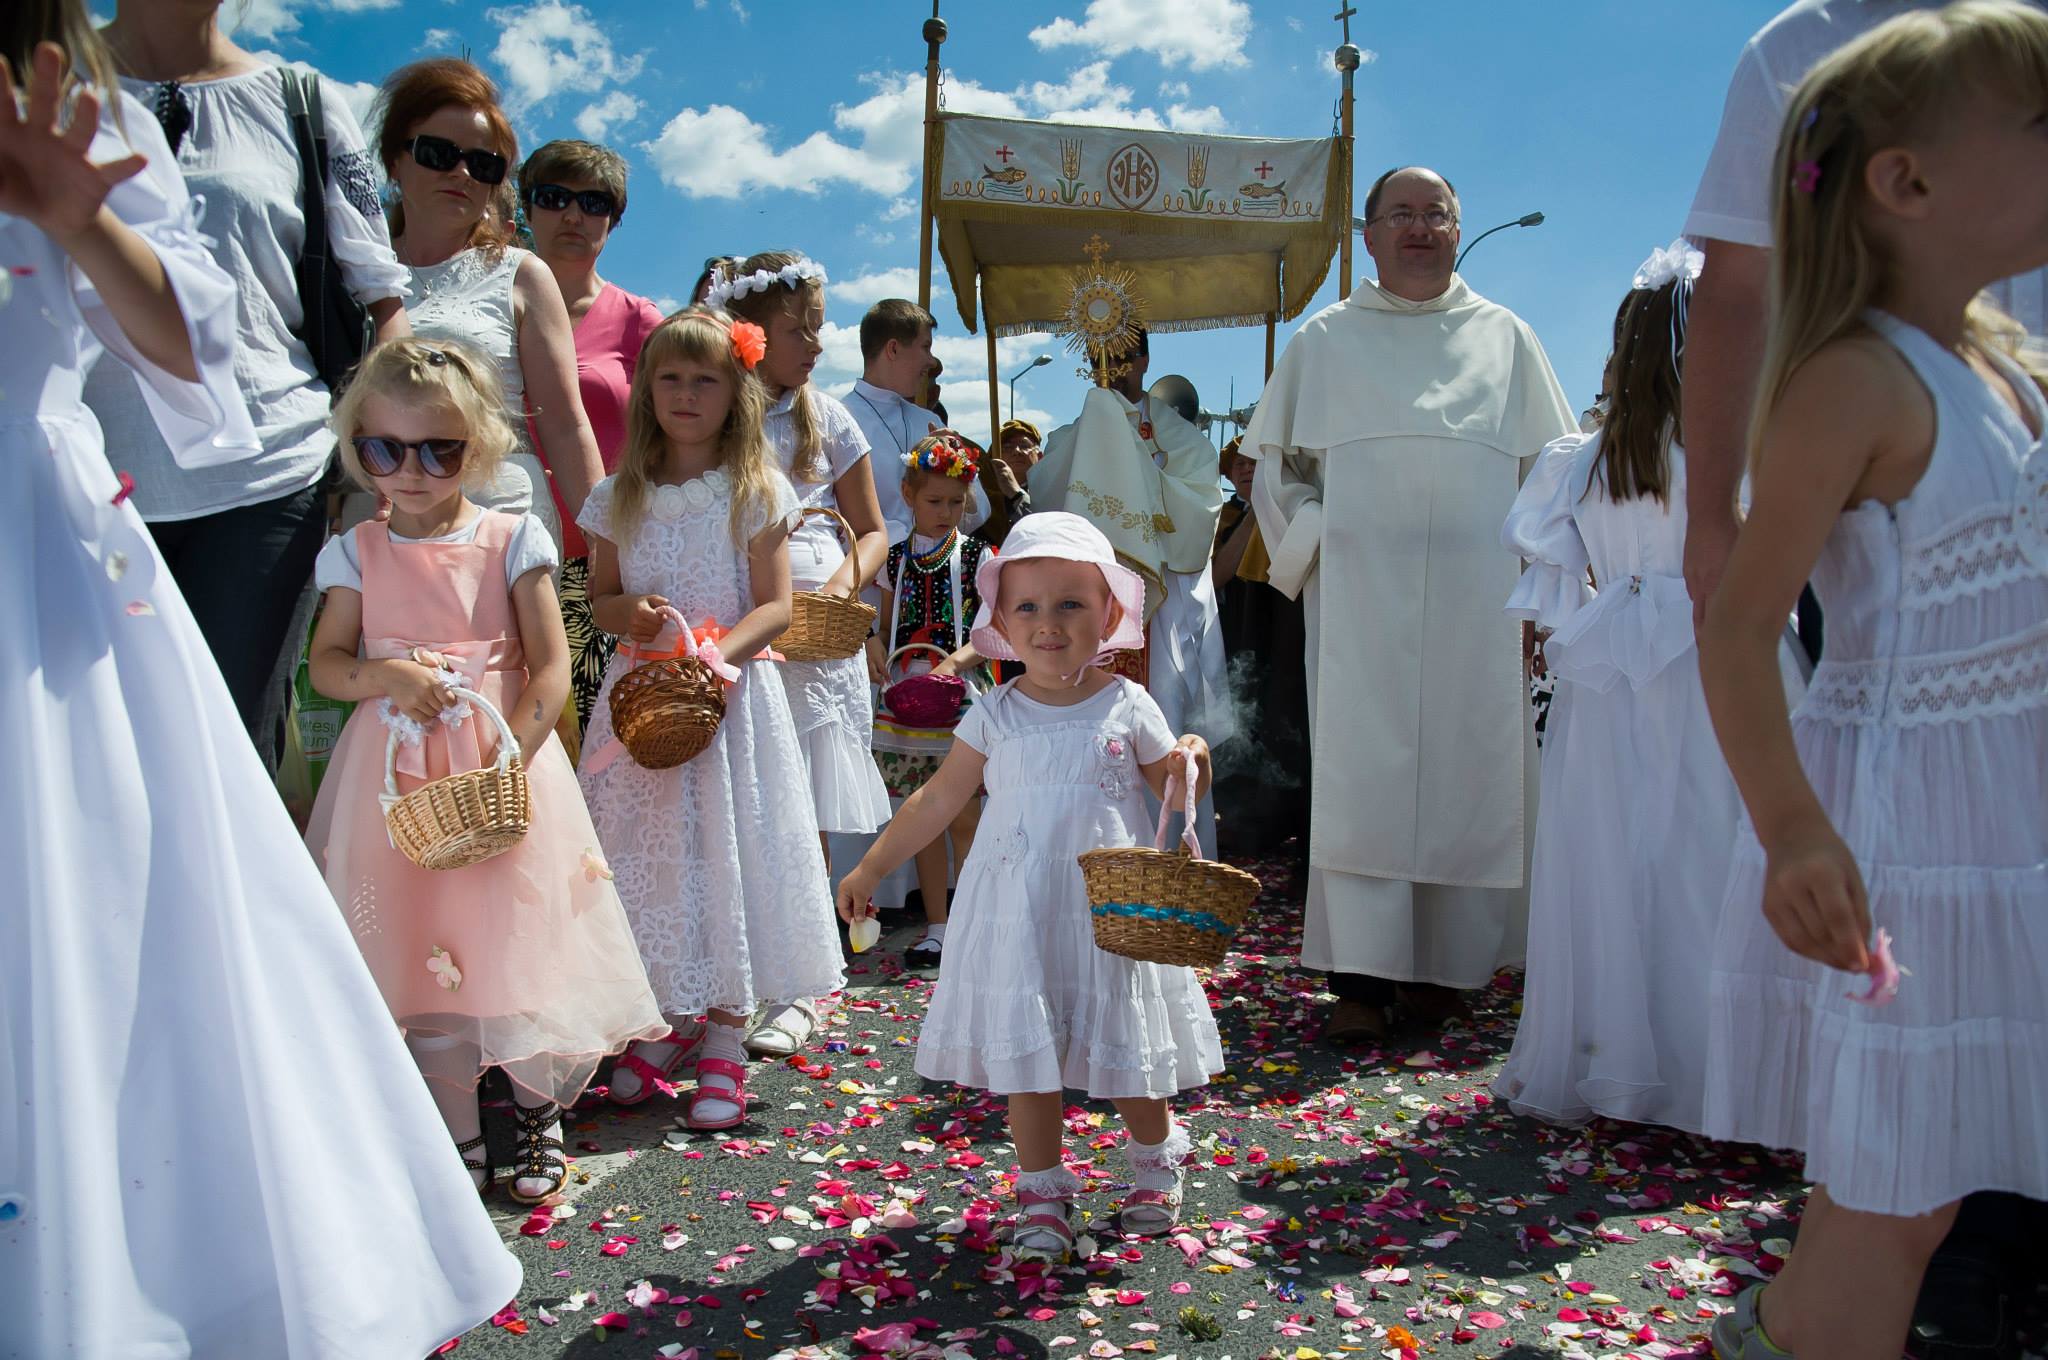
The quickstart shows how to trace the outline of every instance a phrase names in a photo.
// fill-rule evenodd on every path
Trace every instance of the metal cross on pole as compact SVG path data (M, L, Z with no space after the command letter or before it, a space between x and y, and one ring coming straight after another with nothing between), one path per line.
M1342 85L1340 122L1345 214L1351 213L1354 182L1354 76L1361 63L1361 52L1350 42L1349 21L1357 12L1356 6L1347 2L1333 18L1342 25L1342 42L1334 55L1335 64L1341 73ZM1340 289L1343 296L1350 295L1352 280L1352 233L1347 224L1340 241Z
M1340 12L1332 17L1343 25L1342 40L1347 45L1350 41L1349 26L1349 19L1357 14L1357 10L1355 6L1347 4Z

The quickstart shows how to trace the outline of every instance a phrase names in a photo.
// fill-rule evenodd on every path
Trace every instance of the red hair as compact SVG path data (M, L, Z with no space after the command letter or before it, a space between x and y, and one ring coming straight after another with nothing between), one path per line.
M406 155L419 125L439 110L453 106L475 110L484 116L495 149L508 160L507 180L492 188L488 208L473 232L469 245L499 252L515 240L512 167L519 162L517 135L500 105L497 85L474 64L457 58L433 58L403 66L386 79L378 99L379 126L377 150L387 176L396 181L395 166ZM403 234L403 204L394 204L388 215L392 236Z

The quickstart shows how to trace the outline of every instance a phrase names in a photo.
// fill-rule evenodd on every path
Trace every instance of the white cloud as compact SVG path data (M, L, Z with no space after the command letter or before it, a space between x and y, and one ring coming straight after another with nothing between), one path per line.
M990 435L985 339L978 335L946 335L944 328L946 318L941 317L941 330L934 343L934 351L944 365L940 392L953 428L985 445ZM862 372L857 325L841 325L828 321L820 336L823 351L812 380L842 398ZM1053 343L1046 337L1028 335L997 340L997 370L1005 379L1039 353L1051 350ZM1071 418L1020 403L1017 414L1047 431ZM1008 419L1008 390L1006 381L1002 387L1004 415Z
M749 22L751 15L748 9L741 0L730 0L730 8L741 24L745 24Z
M491 8L485 18L501 31L491 54L508 81L507 104L516 111L540 104L563 90L587 91L637 77L645 58L640 54L620 56L609 37L581 5L558 0L537 0L529 5Z
M681 309L684 304L677 298L668 295L664 295L654 300L655 306L665 317Z
M634 119L644 107L639 99L623 90L613 89L602 99L584 108L575 118L575 125L584 138L596 142L604 142L614 124Z
M1161 98L1172 98L1184 100L1188 98L1191 92L1188 83L1184 81L1161 82L1158 92Z
M421 39L422 47L431 49L456 47L461 37L454 29L436 27L428 29Z
M1029 37L1041 49L1081 45L1105 57L1119 57L1135 51L1150 53L1166 65L1184 65L1193 70L1246 65L1244 46L1250 35L1251 11L1245 0L1090 0L1080 23L1064 16L1031 31Z
M917 292L918 276L916 268L909 266L898 266L873 270L841 280L833 280L828 283L828 294L833 301L865 307L887 297L915 298ZM934 281L934 300L946 292L942 278Z
M223 5L220 20L224 30L258 38L272 38L300 29L301 23L298 11L310 7L348 14L397 8L402 0L241 0L239 4Z
M392 9L398 7L400 0L323 0L326 7L338 12L349 13Z
M865 77L874 93L854 104L834 106L832 131L819 130L793 145L777 147L776 129L727 104L676 113L655 140L644 144L665 182L692 197L735 198L763 189L816 193L840 184L892 197L883 221L915 216L916 202L902 195L914 185L922 148L923 76L918 72L896 72ZM1218 107L1172 104L1164 111L1132 104L1133 90L1110 80L1107 60L1084 66L1064 82L1034 82L1007 92L948 74L945 87L948 110L996 116L1213 133L1225 130L1226 120Z

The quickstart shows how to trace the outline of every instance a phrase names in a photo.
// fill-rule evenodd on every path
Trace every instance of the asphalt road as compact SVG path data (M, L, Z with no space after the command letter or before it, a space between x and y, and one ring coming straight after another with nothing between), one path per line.
M799 1060L752 1067L753 1117L731 1136L693 1135L672 1126L684 1103L659 1096L630 1113L590 1100L569 1128L577 1169L555 1218L492 1201L527 1272L521 1295L497 1320L458 1339L457 1356L760 1359L777 1356L1163 1357L1309 1360L1338 1354L1653 1357L1704 1354L1704 1335L1737 1283L1773 1268L1793 1235L1802 1192L1794 1163L1759 1152L1621 1124L1561 1131L1510 1115L1486 1090L1512 1035L1518 984L1505 976L1465 1022L1408 1030L1386 1047L1342 1053L1317 1046L1318 981L1292 969L1299 911L1278 868L1258 866L1273 890L1210 991L1229 1046L1229 1073L1182 1108L1201 1149L1178 1238L1124 1243L1106 1225L1124 1162L1114 1114L1079 1101L1068 1110L1072 1154L1092 1162L1093 1254L1058 1272L1015 1266L987 1240L987 1218L1008 1212L1003 1188L1013 1164L999 1103L916 1077L911 1059L930 980L903 972L894 952L916 937L903 928L854 963L851 984Z

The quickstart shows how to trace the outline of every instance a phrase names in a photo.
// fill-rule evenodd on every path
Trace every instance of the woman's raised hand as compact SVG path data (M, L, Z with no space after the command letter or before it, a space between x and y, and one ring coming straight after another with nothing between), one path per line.
M61 93L67 76L64 52L55 44L45 42L36 48L31 81L25 93L15 83L11 65L0 56L0 211L28 220L60 244L93 224L113 187L143 170L147 159L137 153L96 165L88 154L98 130L101 104L97 91L81 83L71 101L68 123L63 117Z

